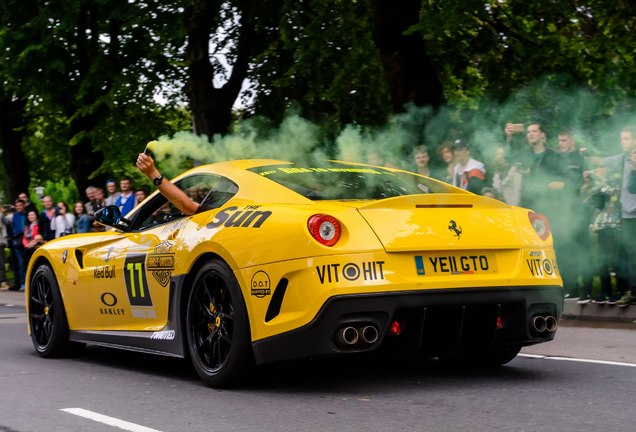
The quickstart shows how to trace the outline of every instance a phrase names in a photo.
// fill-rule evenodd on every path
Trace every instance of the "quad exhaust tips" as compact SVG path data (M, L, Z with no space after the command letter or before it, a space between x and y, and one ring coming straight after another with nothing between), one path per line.
M356 344L359 340L359 333L357 329L353 327L350 326L339 329L336 334L336 341L338 345L345 346L351 346Z
M543 332L553 333L557 331L558 325L558 321L554 316L550 315L545 316L541 315L537 315L532 317L530 321L530 329L537 333L545 333Z
M338 329L335 335L336 344L342 347L352 347L357 346L359 347L371 345L378 341L379 337L379 332L377 327L373 325L364 325L359 327L347 326Z
M368 344L372 344L376 342L377 341L379 337L379 333L376 327L372 325L367 325L359 330L359 332L361 336L363 341Z

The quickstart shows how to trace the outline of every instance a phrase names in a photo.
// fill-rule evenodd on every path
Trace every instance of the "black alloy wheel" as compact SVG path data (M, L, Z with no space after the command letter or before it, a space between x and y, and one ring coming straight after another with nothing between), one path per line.
M38 267L30 280L29 293L29 318L32 342L37 352L43 357L57 357L75 353L83 344L69 342L69 330L66 316L57 281L51 268L45 264Z
M238 378L245 373L252 360L247 313L238 283L232 271L225 262L214 260L203 265L196 274L188 303L187 316L187 335L189 351L194 367L201 378L209 385L216 387L226 387L237 383Z

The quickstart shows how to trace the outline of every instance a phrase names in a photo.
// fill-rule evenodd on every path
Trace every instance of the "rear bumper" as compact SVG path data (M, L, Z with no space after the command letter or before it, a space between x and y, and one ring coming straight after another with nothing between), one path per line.
M261 364L303 358L380 350L423 352L432 355L453 354L494 347L519 345L524 346L548 341L554 339L554 332L538 332L529 324L536 315L553 316L558 320L563 312L563 292L560 286L543 287L515 287L476 289L431 290L414 292L335 296L329 299L310 323L298 329L254 342L253 347L257 363ZM378 331L378 339L372 343L344 344L336 339L336 333L346 327L360 328L372 324ZM402 332L397 336L389 332L390 324L399 321Z

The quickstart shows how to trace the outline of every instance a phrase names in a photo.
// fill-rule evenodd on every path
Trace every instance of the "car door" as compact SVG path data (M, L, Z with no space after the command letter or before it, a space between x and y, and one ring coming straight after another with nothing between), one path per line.
M145 201L134 213L130 222L130 231L119 236L117 240L103 246L102 250L95 250L96 255L110 257L109 261L96 267L93 279L99 300L99 312L101 328L111 330L157 331L163 328L167 323L172 289L171 281L175 268L175 260L180 256L188 256L189 245L182 237L182 231L192 216L186 216L170 203L159 193ZM174 184L179 187L194 201L202 205L201 209L218 206L229 199L236 191L237 187L225 186L220 190L218 185L226 185L227 181L220 177L209 174L198 174L182 179Z
M99 316L102 329L119 330L150 330L163 327L167 319L171 272L174 268L174 239L178 236L179 230L174 230L169 233L164 233L164 227L158 226L143 232L128 233L103 249L104 255L110 256L110 260L101 266L95 267L93 276L95 292L99 299Z
M74 257L78 270L76 279L70 283L67 290L69 298L65 302L69 319L69 327L74 330L101 330L110 329L133 330L161 325L161 320L165 322L167 298L169 276L163 279L149 278L158 268L153 267L152 258L160 251L165 255L170 252L169 239L178 236L178 229L166 233L160 225L144 232L134 231L124 233L113 231L107 232L96 242L80 246L75 250ZM166 266L165 260L161 263Z

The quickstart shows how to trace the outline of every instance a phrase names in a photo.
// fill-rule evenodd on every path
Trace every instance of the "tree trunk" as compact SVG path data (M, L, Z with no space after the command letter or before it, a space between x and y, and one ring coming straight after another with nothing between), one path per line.
M77 143L70 148L70 171L71 176L75 182L79 194L86 199L85 191L88 186L103 187L107 176L103 175L90 178L93 173L101 166L104 161L104 154L100 151L96 152L93 148L90 133L95 127L97 123L97 118L99 114L95 113L86 117L81 117L71 122L71 137L79 133L87 133Z
M8 202L12 204L20 192L28 192L28 188L30 183L29 164L26 156L22 148L22 142L24 137L23 130L26 125L23 117L25 106L24 102L20 100L14 100L11 96L4 94L0 89L0 149L2 149L1 159L4 168L3 173L8 195Z
M374 40L379 52L384 67L392 102L393 112L398 113L404 111L405 104L412 103L418 106L428 106L439 107L443 102L443 88L427 52L425 43L419 34L404 35L405 30L420 21L421 0L402 0L398 2L387 0L375 0L375 19Z
M215 70L210 61L209 45L211 33L217 29L220 3L207 0L194 0L191 7L186 10L185 19L188 38L188 44L186 52L186 58L189 63L189 77L186 91L188 95L192 112L194 132L199 135L205 135L210 138L215 134L224 134L228 132L232 121L232 108L240 92L242 84L247 75L249 63L255 42L255 34L248 11L250 1L238 2L237 6L241 15L239 34L236 44L237 55L228 81L220 88L214 88Z

